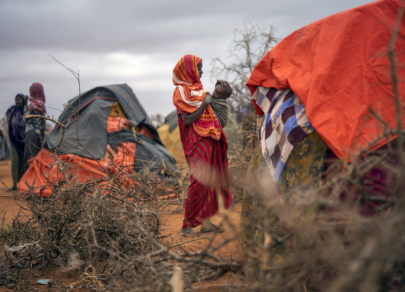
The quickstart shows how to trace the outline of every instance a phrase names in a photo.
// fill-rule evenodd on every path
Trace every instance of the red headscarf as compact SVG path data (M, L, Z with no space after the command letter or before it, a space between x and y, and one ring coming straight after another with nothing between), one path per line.
M202 62L202 59L193 55L184 55L176 65L173 71L173 83L176 87L173 94L173 102L176 107L177 108L188 113L194 113L201 105L205 97L206 93L201 82L198 70L197 65ZM210 105L208 105L202 114L192 125L194 129L200 136L207 137L211 137L216 140L219 140L221 136L221 127Z
M29 100L30 104L28 109L31 111L37 110L41 112L41 114L45 113L46 112L45 101L44 89L42 84L37 82L36 82L31 85L30 90L30 95Z

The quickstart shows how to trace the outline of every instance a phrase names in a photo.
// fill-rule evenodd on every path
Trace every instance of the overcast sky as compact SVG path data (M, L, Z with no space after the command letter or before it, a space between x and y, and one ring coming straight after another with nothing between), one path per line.
M225 58L228 53L228 47L234 36L235 29L243 29L244 21L248 19L262 28L268 28L272 25L277 29L276 37L282 38L303 26L334 13L371 2L366 0L227 0L206 0L202 1L182 0L110 0L24 0L0 0L0 88L1 116L12 103L17 93L29 94L29 87L34 81L44 84L48 113L57 117L67 101L78 94L77 80L65 69L48 55L51 54L66 66L80 72L81 90L85 91L97 86L124 83L131 87L149 114L159 113L166 115L173 109L172 94L174 87L171 80L172 71L177 61L185 54L196 54L204 60L204 75L201 80L207 90L212 91L213 84L210 79L210 62L212 58L219 57Z

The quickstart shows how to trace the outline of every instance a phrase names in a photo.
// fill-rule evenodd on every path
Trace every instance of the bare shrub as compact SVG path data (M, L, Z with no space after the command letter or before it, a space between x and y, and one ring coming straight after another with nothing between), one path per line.
M236 29L234 39L230 44L228 50L229 54L226 59L214 58L211 62L212 67L211 78L223 79L229 81L233 91L232 96L228 99L228 103L232 112L239 113L246 109L251 109L247 112L251 115L254 114L250 93L246 85L246 83L255 66L263 57L277 42L277 40L274 35L276 31L273 26L267 29L263 29L258 26L253 24L249 21L245 21L245 25L243 30ZM254 122L255 116L250 116L249 120Z
M122 187L119 180L109 178L66 186L54 187L52 197L45 201L35 195L34 190L30 189L30 199L25 215L21 214L14 220L11 233L7 237L1 255L5 260L0 263L2 285L19 290L30 289L29 278L40 271L53 270L77 274L76 280L70 284L70 289L81 287L100 289L116 289L128 291L169 291L170 280L174 271L178 268L182 268L184 286L188 287L195 282L217 278L229 271L235 271L241 267L235 260L223 260L214 253L220 247L211 245L204 250L189 253L183 249L174 251L185 242L163 246L160 238L161 224L159 213L165 202L161 198L174 192L172 184L167 182L156 172L146 172L142 174L134 173L127 177L137 182L136 187L128 189ZM56 281L52 285L64 292L68 287Z

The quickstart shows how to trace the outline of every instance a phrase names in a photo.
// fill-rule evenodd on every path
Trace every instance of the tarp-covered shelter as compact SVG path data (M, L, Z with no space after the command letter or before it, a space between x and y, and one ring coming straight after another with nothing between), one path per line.
M164 124L158 128L158 132L162 142L165 146L170 154L176 159L177 166L182 167L187 167L187 164L182 146L178 124L177 110L173 110L165 119ZM231 139L238 129L238 126L235 119L233 114L229 112L228 121L226 125L223 130L228 140Z
M335 14L317 21L297 30L285 38L266 54L254 69L247 83L252 95L260 87L282 89L291 89L299 98L305 107L307 115L311 124L327 144L339 158L350 159L380 136L385 127L395 129L397 125L396 109L391 71L391 64L388 49L400 6L404 5L402 0L384 0L374 2ZM398 37L394 46L399 95L403 106L405 102L405 20L399 20ZM381 139L369 150L374 150L386 144L386 139ZM405 115L402 115L402 125L405 125ZM375 118L373 112L380 117Z
M156 129L152 124L151 120L130 87L124 84L97 87L82 94L70 100L58 120L66 129L61 143L61 137L63 130L61 125L56 125L54 129L46 136L43 148L35 159L29 161L29 168L19 183L19 188L21 192L29 190L26 183L37 188L37 193L42 196L48 196L51 192L51 188L45 177L51 181L55 181L62 176L54 162L55 158L51 155L57 150L58 158L71 165L70 176L80 182L98 178L119 172L128 173L135 171L142 172L146 167L153 171L160 168L163 160L170 166L175 166L175 160L169 153L163 145ZM127 187L132 183L128 180Z
M368 155L387 144L387 139L380 139L384 129L396 129L398 120L402 121L403 129L405 124L404 106L405 102L405 22L403 17L398 23L398 37L393 48L395 56L398 95L401 105L401 114L397 115L391 63L388 52L397 16L401 10L402 0L383 0L374 2L326 17L297 30L282 40L264 56L254 69L247 83L255 103L256 113L272 121L269 117L277 98L272 99L275 91L267 90L265 95L263 89L292 90L305 107L307 117L315 131L301 140L294 148L281 175L277 185L275 185L260 147L275 148L276 143L261 143L250 163L246 179L251 183L244 192L241 222L243 249L263 246L264 235L262 216L268 216L267 221L280 237L284 236L289 228L282 225L289 220L283 220L283 209L294 208L298 198L306 192L300 189L306 187L311 183L321 182L325 168L333 164L326 160L333 157L349 161L356 155L367 153L361 151L371 144ZM356 197L355 188L351 194L355 198L361 198L355 208L362 214L372 214L381 207L380 196L389 201L390 191L395 188L396 170L390 157L381 155L382 159L366 172L362 173L363 178L361 196ZM277 244L271 248L269 263L270 267L283 261L294 252L293 239ZM256 201L267 192L271 198L280 202L280 210L277 215L269 209L267 215L260 211L260 205ZM268 106L267 113L262 110L264 101ZM341 193L347 186L339 186ZM356 182L355 173L351 179ZM277 188L277 193L271 187ZM283 116L279 120L285 121Z

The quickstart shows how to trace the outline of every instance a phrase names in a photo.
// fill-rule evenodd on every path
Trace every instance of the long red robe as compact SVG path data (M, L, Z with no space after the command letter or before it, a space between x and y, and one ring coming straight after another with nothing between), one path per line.
M206 219L214 215L218 209L217 195L215 189L221 188L221 195L223 199L226 210L233 201L230 189L229 170L227 156L227 141L224 133L221 129L221 137L218 141L210 137L202 137L195 131L193 127L185 124L185 120L186 113L177 109L180 134L185 155L190 171L190 185L188 190L185 208L185 214L183 224L183 228L190 227L195 227L201 225L200 219Z

